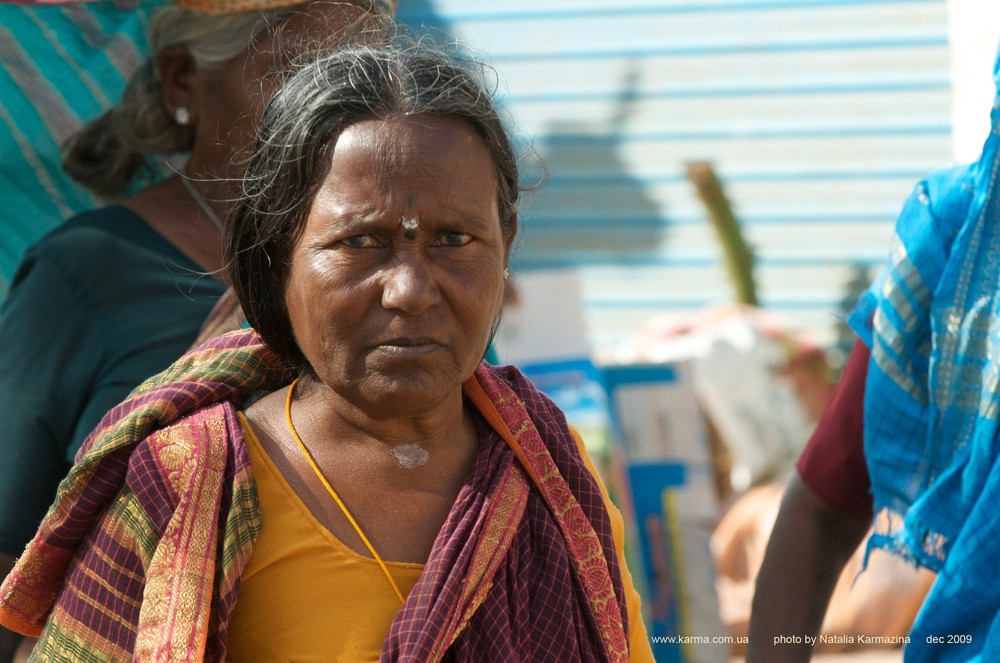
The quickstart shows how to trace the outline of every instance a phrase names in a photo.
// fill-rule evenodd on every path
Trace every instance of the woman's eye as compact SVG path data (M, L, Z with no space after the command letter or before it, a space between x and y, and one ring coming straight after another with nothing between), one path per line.
M347 248L356 249L375 248L381 245L379 243L375 238L370 235L356 235L345 238L339 242Z
M441 234L437 243L442 246L456 247L466 245L472 241L472 236L467 233L455 231L448 231Z

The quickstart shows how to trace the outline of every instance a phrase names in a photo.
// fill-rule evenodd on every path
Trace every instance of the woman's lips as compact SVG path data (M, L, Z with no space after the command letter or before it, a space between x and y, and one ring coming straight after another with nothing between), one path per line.
M389 339L376 344L373 349L382 353L400 357L420 357L431 353L442 348L443 344L435 340L426 338L399 338L395 339Z

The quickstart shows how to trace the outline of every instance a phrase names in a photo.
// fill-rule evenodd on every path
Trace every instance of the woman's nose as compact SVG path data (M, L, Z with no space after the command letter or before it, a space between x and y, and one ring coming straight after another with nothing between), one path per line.
M400 310L412 316L423 312L440 301L440 292L431 268L424 257L408 252L400 257L394 264L386 268L387 273L384 281L382 301L384 308Z

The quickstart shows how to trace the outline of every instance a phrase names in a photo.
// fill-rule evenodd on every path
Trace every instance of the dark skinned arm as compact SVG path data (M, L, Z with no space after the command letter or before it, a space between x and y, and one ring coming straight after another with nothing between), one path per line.
M806 636L815 644L827 607L842 570L868 531L872 514L872 503L863 447L864 392L870 355L867 347L858 340L850 354L840 380L834 390L814 433L799 459L796 470L787 488L760 569L751 613L747 662L752 663L766 662L809 661L813 647Z
M795 473L785 493L757 580L750 621L747 663L789 663L809 661L831 596L842 570L867 533L871 521L837 509L820 498ZM782 636L802 636L802 643L779 641ZM807 634L812 642L806 642Z

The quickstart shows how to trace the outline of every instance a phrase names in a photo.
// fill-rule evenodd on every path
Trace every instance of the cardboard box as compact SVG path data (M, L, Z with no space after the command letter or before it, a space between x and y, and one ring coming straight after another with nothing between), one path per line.
M632 568L644 600L645 621L657 663L726 663L729 651L716 597L714 563L709 547L710 534L719 514L708 440L687 364L679 362L669 364L604 367L603 373L613 425L611 461L618 495L638 558Z

